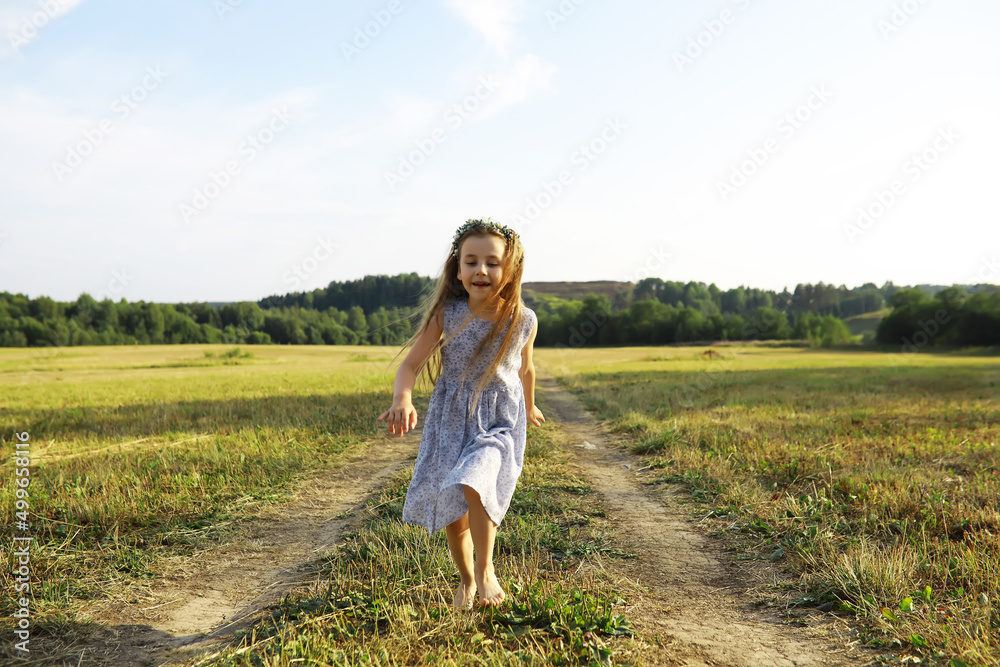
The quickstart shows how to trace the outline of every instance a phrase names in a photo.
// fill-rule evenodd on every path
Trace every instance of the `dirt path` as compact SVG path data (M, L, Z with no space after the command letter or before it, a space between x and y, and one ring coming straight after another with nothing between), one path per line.
M822 630L784 625L778 618L753 611L743 593L748 587L747 577L717 559L718 545L691 529L687 513L676 508L668 497L656 498L643 488L640 459L620 449L576 399L539 368L536 393L547 408L546 419L560 424L582 475L607 504L610 519L628 543L622 548L638 555L636 560L621 561L631 580L649 587L649 597L630 611L639 631L659 636L664 643L664 664L771 667L850 665L859 664L835 652L829 627Z
M350 517L344 515L355 509L390 476L414 459L420 439L410 435L401 439L387 435L345 460L344 464L305 482L293 501L264 509L248 534L238 536L231 542L165 565L176 573L153 583L142 600L132 603L125 600L108 600L87 610L87 614L108 628L75 655L83 654L81 665L162 665L184 663L201 654L212 652L239 630L249 627L263 610L281 600L288 591L313 582L310 564L331 553Z
M413 462L419 441L419 430L402 439L386 436L340 466L305 483L294 501L266 509L247 537L169 565L176 574L155 582L141 601L110 600L87 610L106 627L101 636L76 652L81 665L157 665L188 664L194 657L214 652L238 630L250 626L263 610L279 601L288 591L313 582L311 564L332 551L348 519L342 515L356 508L394 472ZM777 619L752 611L742 595L747 579L714 557L719 545L691 530L684 512L644 490L639 459L613 446L612 440L574 398L540 369L536 389L550 423L558 423L582 475L605 501L612 520L637 559L621 561L621 574L649 588L649 595L628 612L640 632L661 638L662 664L727 666L854 665L823 646L830 643L829 633L784 625Z

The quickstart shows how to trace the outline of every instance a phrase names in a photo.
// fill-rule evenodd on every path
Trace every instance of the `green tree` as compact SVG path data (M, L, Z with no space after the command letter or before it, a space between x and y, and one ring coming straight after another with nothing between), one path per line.
M364 311L361 307L356 305L349 309L347 323L348 328L363 337L367 335L368 329L367 320Z

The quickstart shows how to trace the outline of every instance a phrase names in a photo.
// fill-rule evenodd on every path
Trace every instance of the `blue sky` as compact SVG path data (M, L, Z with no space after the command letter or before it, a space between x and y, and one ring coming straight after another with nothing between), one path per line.
M165 302L250 300L380 273L438 275L455 229L468 218L488 216L520 230L526 251L525 280L637 280L647 276L779 289L802 282L898 284L1000 282L997 185L1000 105L1000 5L989 1L849 0L828 1L726 0L677 2L570 0L380 0L353 2L3 0L0 9L0 290L73 301L79 295Z

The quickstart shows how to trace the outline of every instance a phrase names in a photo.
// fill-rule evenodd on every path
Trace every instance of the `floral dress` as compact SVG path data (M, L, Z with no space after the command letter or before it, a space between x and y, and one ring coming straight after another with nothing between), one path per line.
M519 333L497 371L497 376L487 384L474 411L470 404L475 385L489 366L510 323L505 326L501 335L468 372L464 387L460 388L463 371L468 360L494 323L476 317L442 348L442 371L434 387L425 416L420 446L403 507L403 521L425 526L431 534L462 517L468 510L462 484L477 490L489 519L499 525L506 513L523 466L527 421L524 392L519 376L522 348L527 343L537 318L531 309L522 307L523 318ZM444 306L444 334L446 339L472 315L465 298L452 298Z

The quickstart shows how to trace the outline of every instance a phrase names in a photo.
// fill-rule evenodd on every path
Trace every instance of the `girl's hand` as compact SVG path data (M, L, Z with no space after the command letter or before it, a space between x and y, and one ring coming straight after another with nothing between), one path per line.
M417 413L411 401L403 401L401 402L395 402L391 408L378 417L378 422L388 417L388 425L391 433L402 436L407 431L415 427L417 422Z
M540 426L542 422L545 422L545 419L542 413L536 406L532 405L527 414L528 423L536 426Z

